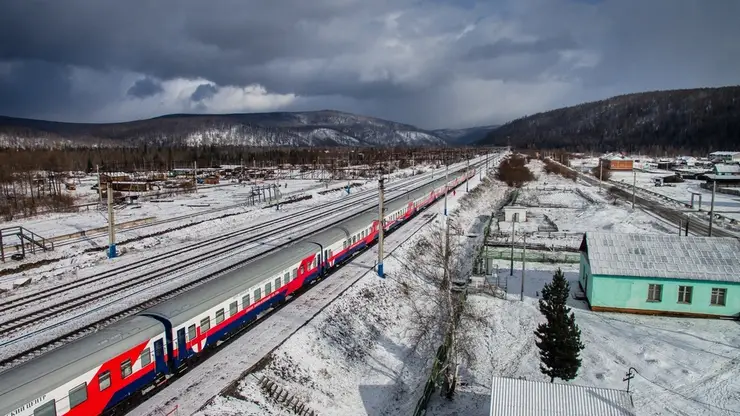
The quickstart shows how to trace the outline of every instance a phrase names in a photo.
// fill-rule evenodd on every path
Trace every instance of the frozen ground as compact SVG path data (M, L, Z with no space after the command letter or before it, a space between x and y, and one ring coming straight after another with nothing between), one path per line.
M217 395L226 387L265 356L270 357L262 367L264 372L283 386L296 392L322 415L375 414L383 408L394 409L398 406L391 399L401 387L403 405L413 405L416 399L415 386L396 386L395 381L414 360L403 338L404 311L397 301L397 287L393 279L379 280L372 270L378 252L373 248L270 317L264 320L244 335L135 410L132 415L155 415L178 406L180 414L189 414L198 409L214 396L218 395L199 415L257 415L288 414L262 395L256 385L256 372L245 378L227 394ZM411 242L403 243L435 215L441 214L443 204L442 200L386 239L386 271L392 277L396 259ZM447 201L451 210L464 192L459 191ZM341 291L350 287L335 303L330 302ZM303 326L305 320L315 313L319 314ZM411 370L414 382L421 374ZM418 361L425 363L428 357L418 357Z
M632 382L631 389L638 416L669 415L728 415L740 412L740 337L737 322L726 321L642 316L592 312L586 309L585 303L571 298L570 305L573 309L586 347L582 354L582 366L577 378L571 383L606 388L627 389L622 380L629 367L634 367L639 373ZM472 295L469 301L488 317L487 324L479 326L479 340L475 363L463 371L455 400L449 403L436 397L428 414L440 416L485 414L490 402L491 376L522 377L529 380L548 381L539 371L539 359L533 332L542 319L536 304L541 287L551 279L555 266L542 264L528 264L525 277L525 300L520 303L521 265L514 271L514 276L508 278L508 298L504 300L484 295ZM577 265L569 268L563 267L572 289L578 287ZM730 412L697 403L702 402L733 410ZM508 263L501 262L502 269L508 275Z

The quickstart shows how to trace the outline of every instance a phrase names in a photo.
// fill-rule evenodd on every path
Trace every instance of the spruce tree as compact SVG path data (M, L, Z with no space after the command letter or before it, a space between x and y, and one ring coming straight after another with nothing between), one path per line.
M540 351L541 360L540 371L550 377L552 383L556 377L565 380L571 380L576 377L581 361L579 354L584 347L580 340L580 331L575 322L575 316L566 305L569 294L569 284L560 269L554 274L552 282L545 285L542 291L542 297L539 302L539 309L548 322L539 325L534 333L537 338L536 344Z

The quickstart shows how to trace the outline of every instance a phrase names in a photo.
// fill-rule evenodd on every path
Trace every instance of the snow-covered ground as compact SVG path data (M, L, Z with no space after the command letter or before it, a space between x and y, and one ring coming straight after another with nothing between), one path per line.
M247 335L223 351L222 364L205 373L197 372L165 400L153 401L151 410L168 410L179 404L182 414L190 414L195 406L220 386L229 385L221 380L241 374L240 380L224 390L196 414L204 416L227 415L293 415L288 408L265 395L257 382L264 375L321 415L385 415L410 414L421 394L421 387L428 374L431 356L420 354L410 343L408 322L409 306L400 294L402 287L392 278L405 262L415 261L405 257L406 250L400 248L385 261L385 269L391 278L381 281L370 273L268 355L259 365L241 358L248 348ZM716 415L735 414L740 411L740 336L735 322L678 318L652 317L590 312L582 302L570 299L586 348L582 353L583 363L575 384L622 389L627 388L622 379L631 365L640 373L631 384L637 415ZM546 380L539 372L539 359L533 333L541 318L536 305L541 288L551 277L557 264L526 264L524 302L519 301L521 265L508 280L507 300L480 294L471 295L468 302L487 319L475 330L475 360L461 369L461 381L454 401L448 402L433 394L428 415L459 415L488 414L491 376L522 377L533 380ZM568 191L548 194L539 201L576 205L572 210L585 210L577 217L567 211L553 220L574 230L605 228L623 232L661 232L659 220L623 205L610 205L594 190L580 186L600 203L588 204ZM458 211L461 223L489 213L493 201L503 197L503 188L498 188L471 206ZM561 265L573 288L577 287L577 265ZM564 186L568 184L550 176L531 186ZM225 372L213 388L200 381L217 371ZM239 357L237 368L225 364L229 357ZM508 262L500 261L500 267L508 271ZM367 268L371 260L363 259Z

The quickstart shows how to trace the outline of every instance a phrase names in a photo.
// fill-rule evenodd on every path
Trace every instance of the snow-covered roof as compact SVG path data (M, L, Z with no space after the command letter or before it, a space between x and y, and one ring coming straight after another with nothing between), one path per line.
M673 278L731 282L740 283L740 241L730 237L700 237L671 235L625 234L606 232L587 232L584 238L592 273L596 275L627 276L662 278Z
M740 165L734 164L715 164L714 167L716 172L719 173L736 173L734 174L740 173Z
M732 156L740 154L740 152L732 151L718 151L710 153L710 156Z
M621 390L597 388L560 383L553 383L502 377L493 377L490 412L490 416L539 416L543 415L552 416L635 416L634 407L629 393Z

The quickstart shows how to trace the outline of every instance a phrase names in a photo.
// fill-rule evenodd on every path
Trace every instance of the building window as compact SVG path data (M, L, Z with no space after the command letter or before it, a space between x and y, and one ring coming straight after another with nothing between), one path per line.
M726 306L726 297L727 289L723 288L712 288L711 294L711 298L710 303L715 306Z
M662 285L658 284L650 284L648 290L648 296L647 301L652 302L660 302L662 299Z
M692 287L690 286L679 286L678 293L678 303L683 303L690 304L692 300Z

